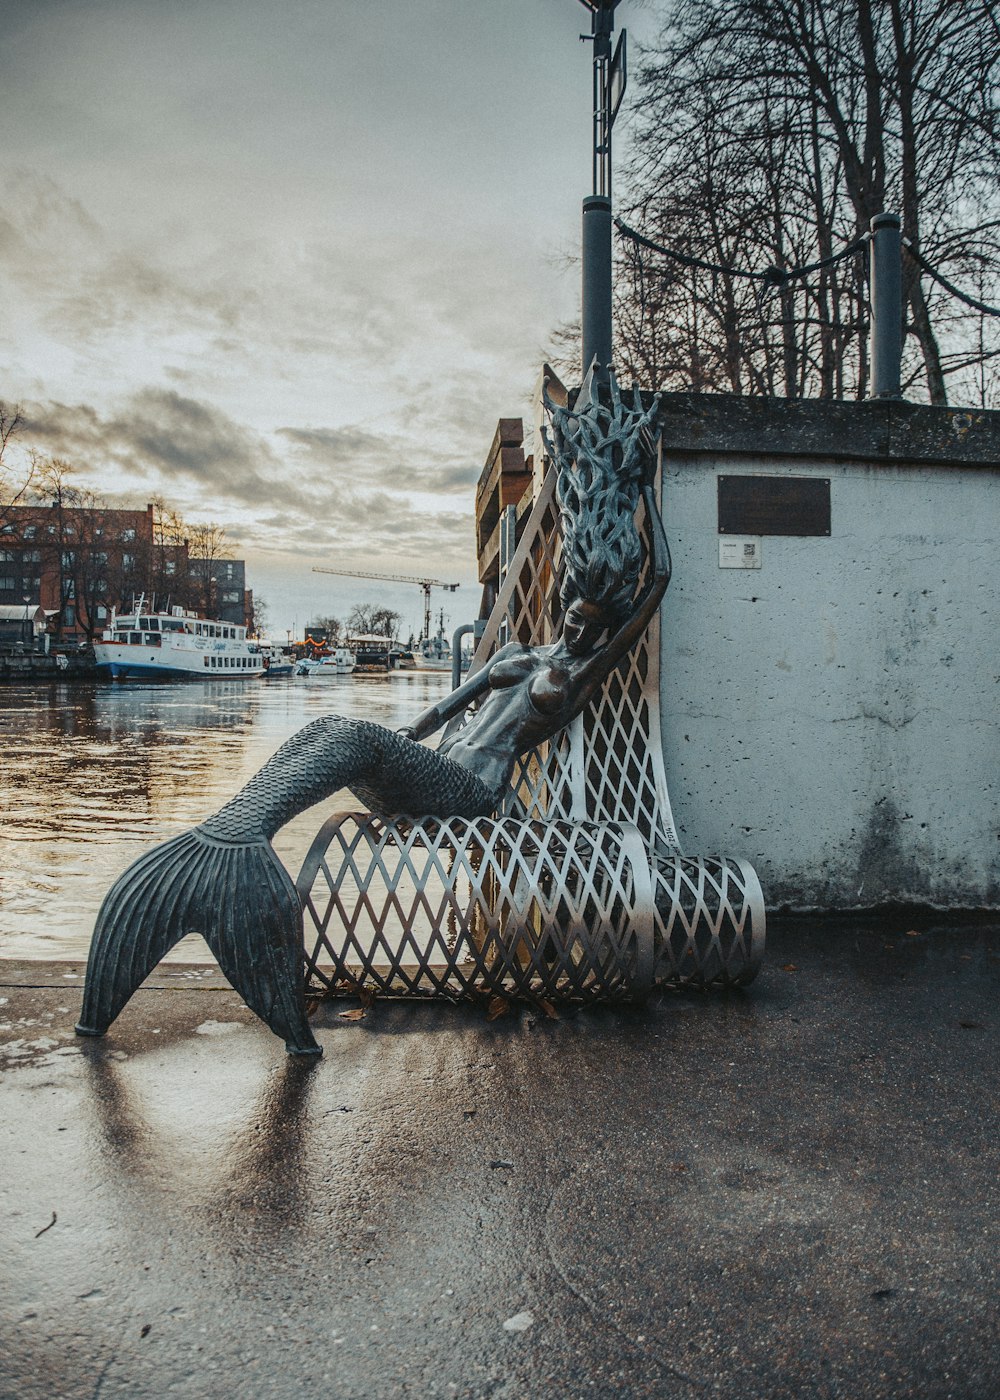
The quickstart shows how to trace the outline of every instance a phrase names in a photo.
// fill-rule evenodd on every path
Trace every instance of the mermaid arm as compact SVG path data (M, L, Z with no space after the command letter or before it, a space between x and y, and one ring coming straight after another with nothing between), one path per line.
M499 659L521 649L517 643L511 643L494 653L478 671L441 700L421 713L410 725L398 731L413 740L421 740L432 734L457 715L462 714L474 700L478 699L489 686L489 673Z

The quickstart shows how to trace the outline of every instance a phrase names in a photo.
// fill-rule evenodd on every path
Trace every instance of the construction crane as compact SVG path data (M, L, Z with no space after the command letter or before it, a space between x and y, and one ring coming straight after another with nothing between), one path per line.
M422 589L424 601L424 624L423 635L425 639L430 639L431 611L431 588L441 588L449 592L455 592L460 585L456 583L448 583L435 579L351 570L313 567L313 572L358 578L364 578L416 584Z

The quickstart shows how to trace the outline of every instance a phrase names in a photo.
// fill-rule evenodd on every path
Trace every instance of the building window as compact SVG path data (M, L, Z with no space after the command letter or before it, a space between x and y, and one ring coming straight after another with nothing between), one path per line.
M63 608L63 622L64 626L71 627L75 626L75 609L73 605L68 605Z
M11 576L0 576L0 590L5 591L14 591L16 584L15 578Z
M27 541L33 540L36 535L36 526L32 525L26 525L22 532L22 538Z
M128 528L122 531L121 540L124 543L129 543L134 541L136 537L136 532L134 528Z
M96 609L96 619L99 621L104 621L107 617L108 614L107 609L104 605L98 605Z
M171 560L165 562L164 571L166 576L173 576L176 572L176 562Z
M122 566L124 570L131 570L134 565L134 555L127 553L123 553L122 558Z
M11 562L17 557L14 552L8 549L0 549L0 561Z
M62 553L62 568L65 570L70 570L74 568L76 563L76 554L70 550Z

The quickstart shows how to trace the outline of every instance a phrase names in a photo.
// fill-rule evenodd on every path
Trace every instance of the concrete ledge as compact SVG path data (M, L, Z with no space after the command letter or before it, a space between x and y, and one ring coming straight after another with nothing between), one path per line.
M662 395L660 415L665 452L708 453L715 456L766 455L877 463L976 466L996 470L1000 461L1000 411L935 407L898 401L851 402L669 393Z

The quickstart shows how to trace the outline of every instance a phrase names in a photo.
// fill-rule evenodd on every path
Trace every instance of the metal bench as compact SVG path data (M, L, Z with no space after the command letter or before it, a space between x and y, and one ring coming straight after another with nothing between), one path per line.
M758 973L764 952L765 918L761 888L752 867L735 858L681 855L671 812L659 739L659 622L656 617L641 642L606 682L597 701L563 732L519 760L501 811L493 819L385 821L364 813L339 814L323 824L295 881L303 907L308 995L366 990L382 995L507 996L554 1000L641 999L657 986L744 986ZM472 663L473 671L507 639L542 646L554 639L559 619L560 536L553 470L545 478Z

